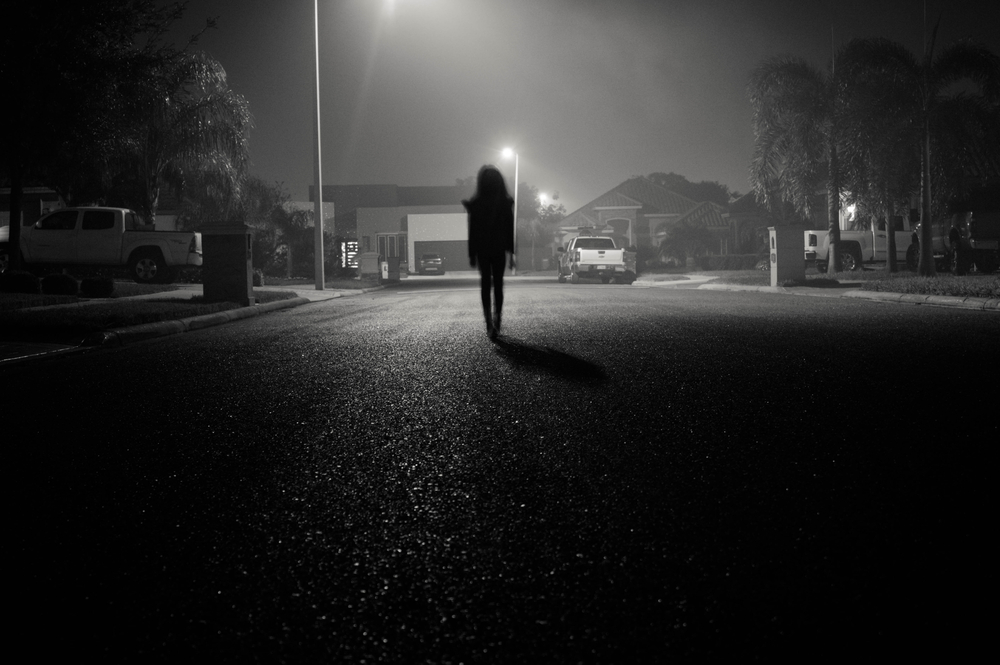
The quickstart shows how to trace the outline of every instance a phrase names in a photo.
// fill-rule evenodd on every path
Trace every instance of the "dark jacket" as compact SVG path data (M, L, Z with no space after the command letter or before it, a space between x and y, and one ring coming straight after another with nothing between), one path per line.
M461 201L468 212L469 234L468 244L470 261L482 254L498 254L504 252L514 253L514 234L513 201L505 196L498 205L478 198Z

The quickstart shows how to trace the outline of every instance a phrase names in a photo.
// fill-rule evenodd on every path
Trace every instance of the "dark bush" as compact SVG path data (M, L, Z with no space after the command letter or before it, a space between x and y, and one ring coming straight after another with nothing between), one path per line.
M19 270L0 274L0 292L16 293L41 294L41 284L39 278L32 273L24 270Z
M76 296L79 290L79 284L75 277L64 273L56 273L45 276L41 280L41 289L43 294L58 295L63 295Z
M85 297L94 298L109 298L114 292L114 280L109 277L98 277L94 278L84 278L80 284L80 295Z

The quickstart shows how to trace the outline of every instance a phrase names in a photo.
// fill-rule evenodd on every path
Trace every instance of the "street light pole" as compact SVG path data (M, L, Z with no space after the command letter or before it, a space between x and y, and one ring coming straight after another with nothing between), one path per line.
M321 135L319 55L318 0L314 0L315 61L315 148L314 171L314 246L315 286L316 290L324 290L325 286L323 240L323 216L321 162Z
M517 229L516 225L517 221L518 184L519 174L518 175L519 156L517 152L510 148L505 148L503 152L504 156L508 157L513 155L515 163L514 186L514 254L516 258L517 252ZM511 271L512 276L516 276L516 267L517 263L515 259L514 266Z

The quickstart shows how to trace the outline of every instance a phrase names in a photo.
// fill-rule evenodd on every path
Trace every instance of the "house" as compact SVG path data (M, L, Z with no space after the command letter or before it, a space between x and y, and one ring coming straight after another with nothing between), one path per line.
M556 238L556 246L565 246L569 239L583 232L612 236L620 247L634 247L640 251L657 249L673 225L686 221L705 226L717 240L717 246L710 251L720 254L729 253L731 244L727 209L713 202L696 202L640 176L629 179L571 213L561 221Z
M331 203L334 209L333 223L336 235L358 242L359 253L376 253L391 262L397 260L411 272L416 272L416 260L421 253L437 253L445 258L445 270L467 269L467 218L461 201L474 195L474 186L401 186L390 184L323 186L324 211ZM310 200L314 200L314 188L310 185Z
M41 186L27 186L22 189L22 225L33 225L42 215L65 206L63 199L51 188ZM0 226L8 226L10 219L11 191L9 187L0 188Z

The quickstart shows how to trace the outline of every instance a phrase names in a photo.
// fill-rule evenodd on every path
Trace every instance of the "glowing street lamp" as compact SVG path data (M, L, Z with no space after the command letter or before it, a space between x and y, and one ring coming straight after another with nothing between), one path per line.
M507 147L502 150L503 157L508 159L513 156L515 163L514 188L514 254L516 257L517 241L517 229L516 225L517 213L518 189L518 153L511 148ZM514 265L511 271L511 275L516 275L516 259Z

